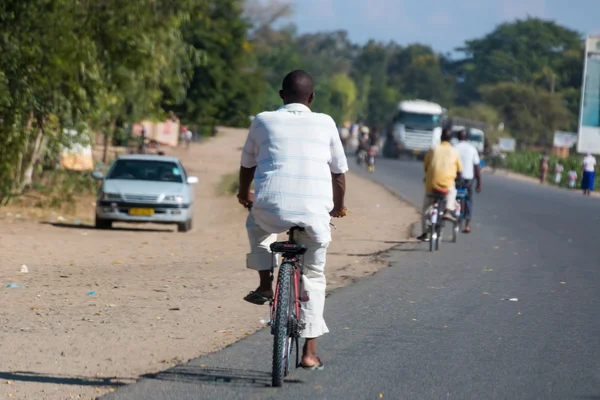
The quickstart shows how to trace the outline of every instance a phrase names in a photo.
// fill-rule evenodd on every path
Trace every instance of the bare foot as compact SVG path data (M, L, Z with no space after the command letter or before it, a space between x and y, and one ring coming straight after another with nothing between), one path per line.
M318 356L313 356L303 355L301 361L301 365L306 368L309 368L315 366L322 366L322 362Z

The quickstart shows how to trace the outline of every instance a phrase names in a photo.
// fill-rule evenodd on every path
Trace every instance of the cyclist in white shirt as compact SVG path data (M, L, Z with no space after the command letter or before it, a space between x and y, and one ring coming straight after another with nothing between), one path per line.
M465 224L464 233L470 233L471 229L471 220L473 208L473 183L475 179L477 181L476 188L477 193L481 193L481 182L480 159L477 149L473 145L468 142L468 135L465 129L458 132L459 141L455 146L455 147L459 154L462 166L462 171L461 175L466 189L467 189L467 196L465 200Z
M238 199L241 204L251 209L246 223L250 244L250 252L247 256L247 267L258 272L260 282L258 288L243 298L248 302L259 305L265 304L273 295L271 277L272 255L269 246L277 240L277 234L284 232L294 226L302 226L306 231L297 233L296 241L307 246L303 268L303 287L310 297L301 304L300 319L305 325L300 337L306 338L301 364L306 369L322 369L323 364L316 353L316 339L329 331L323 318L326 290L326 280L324 272L327 248L331 239L330 218L344 216L345 173L348 169L346 157L335 122L327 114L313 113L309 108L314 98L314 83L310 75L298 69L287 75L283 81L280 96L285 104L276 111L260 113L254 118L242 153ZM255 184L255 194L251 194L250 187L253 180Z

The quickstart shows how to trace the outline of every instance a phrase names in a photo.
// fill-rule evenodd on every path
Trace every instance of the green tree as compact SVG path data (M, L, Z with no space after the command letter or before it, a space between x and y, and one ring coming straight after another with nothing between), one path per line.
M398 90L389 86L387 70L391 52L390 47L374 41L369 41L358 53L353 64L352 76L354 81L359 83L359 91L358 95L359 101L359 108L358 118L370 125L384 126L391 118L400 96Z
M456 63L456 72L461 81L459 99L463 104L479 99L478 87L503 82L518 82L524 84L537 84L549 90L554 87L558 90L564 87L578 87L581 82L581 60L582 38L580 33L561 26L551 21L546 21L536 18L527 19L499 25L496 29L482 38L467 41L464 46L456 50L464 53L465 57Z
M184 92L188 77L186 71L191 64L193 55L182 41L179 29L181 21L188 19L190 7L198 0L182 0L175 4L166 0L142 0L135 2L81 0L44 0L28 2L7 0L0 7L0 22L10 35L5 35L0 43L0 103L0 198L4 199L31 184L33 172L45 151L61 149L59 145L81 138L62 135L63 128L77 128L82 135L86 135L88 123L105 132L107 142L119 118L158 115L161 111L162 88L167 87L175 94Z
M551 93L546 90L516 83L501 83L496 85L485 86L481 90L481 94L485 103L490 105L496 109L511 133L520 143L547 146L551 145L554 131L568 129L572 115L564 104L562 96L556 93Z
M204 63L194 68L192 81L184 102L181 106L173 108L185 122L202 125L214 125L218 123L237 126L245 126L248 122L248 116L256 113L263 102L265 88L260 71L252 65L252 46L248 36L249 24L243 17L244 9L242 0L214 0L197 15L191 18L182 28L184 39L194 48L207 54Z
M338 74L333 76L330 80L321 84L317 84L316 91L316 98L314 106L315 110L331 115L338 125L342 125L346 121L354 120L356 112L357 92L356 86L352 80L345 74Z
M392 54L388 67L388 72L390 85L400 92L405 99L420 99L439 103L448 108L453 102L454 93L452 86L453 82L452 77L447 75L442 66L443 61L443 57L434 53L431 47L418 44L413 44L404 48L400 47Z

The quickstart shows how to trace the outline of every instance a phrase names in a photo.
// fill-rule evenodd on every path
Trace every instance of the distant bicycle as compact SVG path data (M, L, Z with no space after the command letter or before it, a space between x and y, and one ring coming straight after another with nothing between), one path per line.
M443 238L443 232L446 222L443 216L446 208L446 193L440 192L435 192L427 196L433 199L433 204L429 207L428 212L429 217L427 222L428 226L430 251L439 250L440 244ZM453 234L452 238L452 242L456 243L457 239L458 233L464 221L464 198L466 198L466 189L461 188L457 190L457 204L453 213L457 222L451 221Z
M363 149L359 149L357 152L357 156L356 161L357 165L361 166L365 161L366 163L367 155L368 155L367 151Z
M428 221L429 229L429 239L430 251L439 250L439 244L442 239L442 233L445 223L443 216L446 204L446 199L445 201L446 194L441 192L435 192L427 196L433 199L433 203L429 208L429 217Z
M377 152L377 148L375 146L371 146L373 147L370 147L367 154L366 155L366 163L368 172L374 172L375 168L375 160Z
M457 222L453 224L453 242L456 243L459 231L463 230L466 221L465 218L465 204L468 193L467 188L463 186L459 188L457 185L456 207L454 215L455 215Z

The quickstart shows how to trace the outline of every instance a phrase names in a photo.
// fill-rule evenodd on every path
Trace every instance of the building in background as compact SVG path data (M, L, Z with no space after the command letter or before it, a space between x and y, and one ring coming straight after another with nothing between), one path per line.
M173 117L167 119L164 121L159 121L145 120L134 124L132 130L133 135L137 136L141 136L143 128L145 129L146 135L146 139L155 141L164 146L177 147L179 139L180 123L178 119Z
M586 40L586 47L584 65L584 75L583 79L578 136L578 144L577 149L579 153L587 153L600 154L600 35L588 36Z

